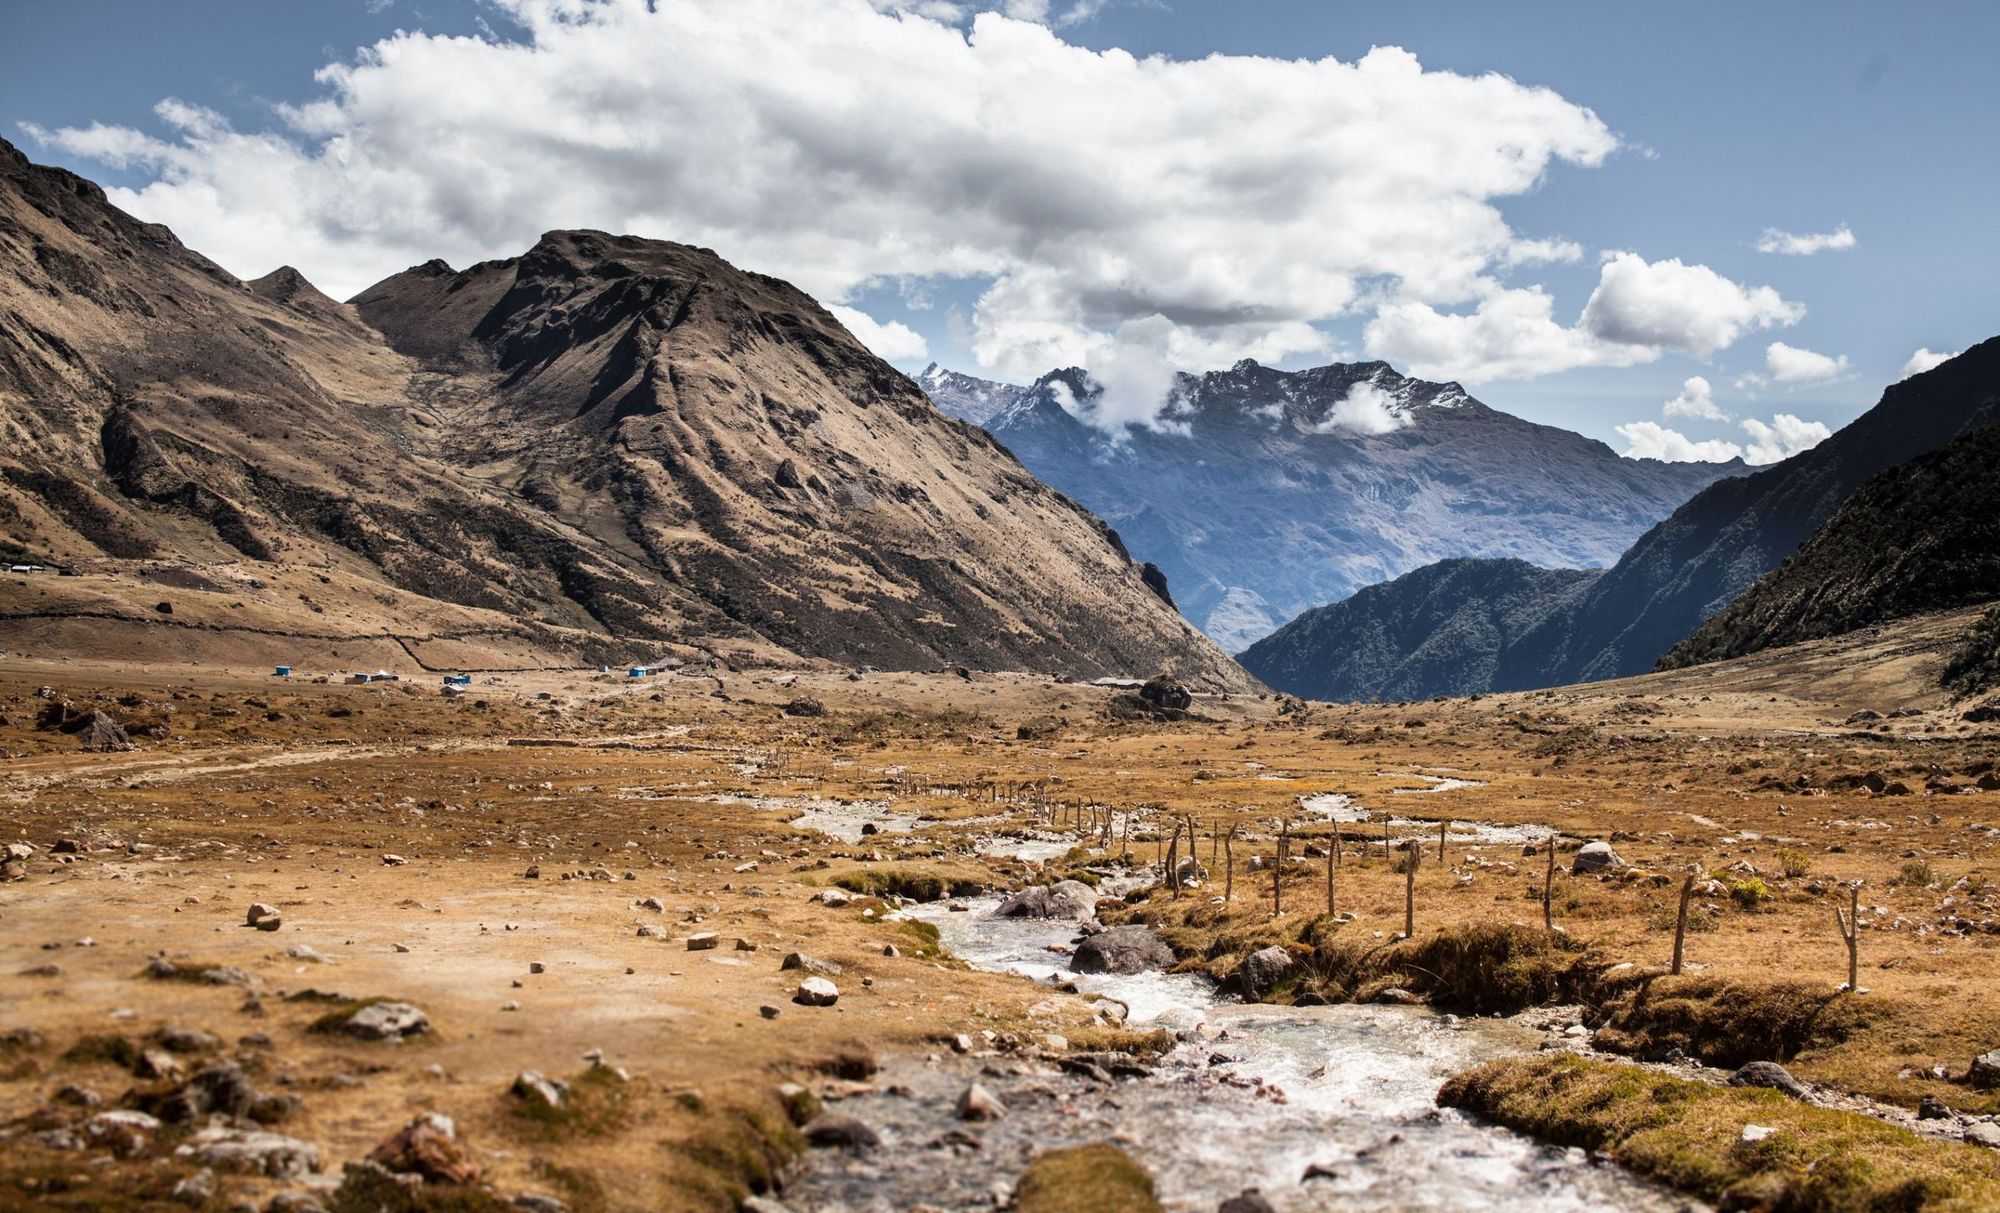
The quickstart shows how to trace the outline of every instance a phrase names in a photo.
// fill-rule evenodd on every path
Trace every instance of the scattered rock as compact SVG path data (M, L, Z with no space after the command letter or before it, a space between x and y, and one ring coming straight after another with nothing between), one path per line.
M1231 976L1231 983L1247 1000L1256 1001L1268 995L1275 986L1291 973L1294 963L1291 954L1282 947L1272 946L1253 953L1244 959Z
M853 1117L827 1114L816 1118L805 1127L804 1136L809 1144L818 1148L836 1148L858 1153L874 1149L880 1145L880 1139L873 1129Z
M801 1005L817 1007L829 1007L835 1005L839 997L839 991L833 982L821 977L809 977L799 983L793 1001Z
M1137 926L1120 926L1092 935L1077 946L1070 965L1073 972L1099 974L1130 974L1171 968L1176 959L1171 948L1148 928Z
M1007 1112L1005 1105L995 1094L979 1083L975 1082L968 1086L957 1101L956 1114L960 1120L975 1122L993 1121L1003 1118Z
M119 1158L129 1158L148 1148L161 1128L161 1121L147 1113L133 1110L115 1110L96 1114L83 1125L83 1137L92 1144L108 1150Z
M715 950L719 945L719 935L714 932L703 932L689 936L686 941L686 950L691 951Z
M1753 1061L1739 1068L1728 1080L1730 1086L1763 1088L1777 1090L1795 1099L1809 1100L1809 1091L1781 1065L1767 1061Z
M246 925L264 931L276 931L280 929L282 922L280 911L275 907L265 903L252 903L246 914Z
M781 963L781 971L799 970L823 976L839 976L843 968L835 963L823 960L801 952L787 953Z
M532 1102L551 1110L559 1110L566 1105L567 1085L558 1080L547 1079L536 1070L522 1070L510 1088L510 1093L517 1098Z
M482 1173L459 1140L454 1121L436 1112L425 1112L396 1134L376 1147L368 1158L392 1173L420 1175L426 1183L467 1184L477 1182Z
M1941 1100L1935 1096L1927 1095L1920 1100L1917 1111L1917 1119L1922 1120L1952 1119L1953 1115L1952 1110Z
M808 696L800 696L788 702L784 707L785 714L792 716L810 718L823 717L826 713L826 706L818 699Z
M1050 886L1032 886L1008 897L994 910L995 916L1083 920L1094 914L1097 902L1096 892L1080 882L1065 880Z
M1573 861L1572 872L1576 875L1584 875L1619 869L1627 866L1624 860L1616 854L1608 843L1601 840L1594 840L1584 844L1578 851Z
M338 1029L341 1033L361 1039L376 1040L398 1040L429 1031L430 1025L426 1014L410 1004L399 1002L377 1002L361 1007L340 1024Z
M1988 1090L2000 1088L2000 1048L1978 1056L1972 1061L1967 1077L1968 1083L1977 1089Z
M108 715L100 711L93 713L81 734L83 750L93 752L121 752L135 749L126 730Z
M1968 1124L1963 1131L1962 1137L1965 1142L1989 1148L2000 1149L2000 1124L1989 1121L1981 1121Z
M319 1149L313 1144L275 1133L212 1127L197 1132L176 1149L176 1154L225 1171L296 1180L321 1169Z

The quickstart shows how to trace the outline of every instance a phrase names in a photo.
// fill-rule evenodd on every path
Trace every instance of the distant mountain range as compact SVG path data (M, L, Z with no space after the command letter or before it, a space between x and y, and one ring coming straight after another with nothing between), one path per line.
M2000 337L1887 389L1878 405L1820 445L1764 470L1710 485L1639 540L1613 567L1579 581L1574 571L1452 567L1421 570L1380 587L1363 607L1342 603L1302 616L1242 656L1246 667L1277 688L1303 694L1322 688L1356 700L1540 687L1643 674L1686 639L1669 661L1683 663L1826 634L1916 610L1971 602L1991 576L1991 561L1977 556L1991 510L1971 466L1989 449L1983 432L2000 421ZM1439 628L1384 632L1377 620L1406 617L1443 619ZM1724 609L1797 550L1797 567L1774 574L1734 612ZM1434 606L1443 584L1461 593L1446 612ZM1934 450L1940 456L1884 474ZM1485 629L1461 626L1466 619L1489 621Z
M234 570L215 635L255 616L259 635L398 638L417 606L458 644L508 649L510 660L590 664L673 644L762 660L812 658L913 670L946 664L1126 677L1168 670L1198 684L1248 686L1240 669L1159 597L1104 523L1038 481L983 430L940 416L911 381L865 350L823 307L783 281L737 270L708 250L589 231L551 232L524 255L459 269L430 261L338 304L288 268L248 284L109 204L101 188L0 147L0 555L158 576L159 564Z
M984 426L1040 478L1108 520L1137 558L1158 564L1183 611L1227 649L1240 650L1299 613L1445 557L1515 558L1544 566L1609 565L1640 535L1709 483L1744 472L1743 464L1696 464L1624 459L1602 443L1490 409L1457 386L1406 378L1379 361L1284 372L1245 361L1227 371L1179 378L1159 428L1137 427L1112 435L1084 420L1100 392L1081 370L1057 371L1026 387L998 384L931 366L917 380L940 409Z

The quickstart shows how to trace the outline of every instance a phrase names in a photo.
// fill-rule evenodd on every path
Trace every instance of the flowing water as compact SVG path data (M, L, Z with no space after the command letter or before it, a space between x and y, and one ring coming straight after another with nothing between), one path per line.
M1184 1040L1150 1076L1110 1084L1064 1074L1046 1062L1004 1055L901 1060L883 1071L873 1092L833 1105L877 1129L883 1146L861 1156L821 1150L785 1198L790 1208L831 1213L902 1213L922 1207L957 1212L996 1207L1036 1148L1104 1140L1118 1141L1154 1174L1168 1209L1204 1213L1247 1188L1256 1188L1283 1213L1404 1210L1666 1211L1699 1207L1572 1150L1551 1148L1434 1105L1435 1091L1448 1074L1484 1060L1534 1051L1542 1034L1505 1020L1458 1020L1407 1007L1282 1008L1222 1001L1207 981L1191 975L1072 975L1057 951L1075 936L1075 923L992 918L990 898L955 913L940 904L912 912L939 928L946 948L975 966L1038 981L1060 980L1127 1005L1133 1026L1176 1028ZM960 1125L952 1111L959 1094L975 1078L1005 1101L1009 1115L989 1125Z

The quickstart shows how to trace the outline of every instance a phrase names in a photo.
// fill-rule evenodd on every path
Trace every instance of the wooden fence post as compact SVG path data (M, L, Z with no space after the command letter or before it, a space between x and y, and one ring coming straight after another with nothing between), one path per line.
M1223 838L1225 874L1225 904L1229 903L1233 896L1233 837L1237 827L1232 823Z
M1697 870L1691 869L1685 878L1679 899L1670 975L1678 975L1682 974L1684 955L1684 943L1689 904L1697 874Z
M1448 821L1440 821L1439 826L1438 849L1438 861L1441 866L1445 863Z
M1331 919L1337 915L1336 892L1336 878L1340 849L1340 839L1337 821L1332 828L1327 860L1326 877L1326 892L1327 914Z
M1280 821L1277 854L1273 866L1273 875L1274 917L1282 915L1282 888L1283 858L1286 852L1289 839L1289 821Z
M1407 940L1414 938L1414 892L1415 876L1422 852L1421 842L1412 838L1406 845L1406 896L1405 919L1403 938Z
M1856 995L1859 991L1858 980L1858 896L1860 881L1850 882L1850 905L1848 913L1845 917L1839 907L1835 906L1836 921L1848 952L1848 977L1846 992Z
M1547 854L1544 885L1541 900L1545 931L1553 932L1552 909L1552 888L1555 871L1556 835L1553 831L1546 841Z

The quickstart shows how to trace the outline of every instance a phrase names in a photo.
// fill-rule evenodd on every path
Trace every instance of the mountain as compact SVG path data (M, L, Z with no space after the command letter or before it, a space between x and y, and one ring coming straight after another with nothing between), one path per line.
M1535 623L1575 602L1602 573L1598 570L1548 570L1517 560L1461 558L1431 564L1386 583L1364 588L1345 600L1305 612L1239 655L1243 666L1267 684L1302 697L1332 701L1395 701L1535 686L1535 662L1509 647L1508 640L1531 630Z
M1382 651L1367 654L1368 670L1403 669L1422 652L1423 667L1444 672L1434 679L1404 678L1396 686L1411 697L1447 692L1516 690L1642 674L1793 552L1877 474L1964 438L1965 445L1940 459L1885 478L1800 571L1783 578L1677 660L1748 643L1757 635L1806 637L1832 622L1920 601L1951 602L1959 575L1977 584L1989 576L1969 551L1983 533L1976 488L1952 488L1933 508L1906 522L1886 515L1913 505L1912 485L1939 492L1945 478L1971 476L1968 462L1986 447L1971 437L2000 422L2000 337L1887 389L1877 406L1815 448L1750 475L1720 481L1698 494L1572 595L1530 594L1499 581L1507 605L1481 596L1485 586L1455 580L1469 595L1457 611L1432 615L1493 619L1498 635L1464 631L1386 633ZM1372 690L1372 677L1345 676L1353 627L1337 614L1331 623L1301 630L1272 654L1245 655L1247 665L1280 690L1353 684ZM1384 586L1373 610L1384 615L1424 610L1434 579L1414 574ZM1909 564L1891 568L1898 554L1863 548L1901 542ZM1897 587L1901 571L1932 579L1929 587ZM1472 681L1451 672L1457 662L1493 673ZM1826 594L1815 597L1811 578L1832 578ZM1970 560L1949 577L1940 570Z
M675 645L777 661L806 657L907 669L957 664L1103 675L1174 671L1198 683L1248 685L1240 670L1163 603L1103 523L1037 481L985 432L938 415L914 384L866 351L821 307L785 282L740 271L705 250L589 232L553 232L523 256L458 271L435 261L396 276L342 305L288 269L245 284L153 226L113 209L96 185L0 146L0 550L88 574L10 590L0 614L55 627L95 613L121 638L137 625L120 610L164 568L212 614L145 622L240 636L392 637L408 649L577 663Z
M1943 447L1878 474L1862 485L1800 548L1664 656L1658 668L1669 669L1735 657L1935 611L1955 609L2000 599L2000 425L1955 439Z
M1284 372L1246 361L1225 372L1180 377L1157 424L1121 430L1115 437L1085 420L1101 399L1098 387L1080 370L1056 371L1026 388L992 383L932 367L919 380L942 410L981 423L1039 476L1112 523L1137 557L1157 563L1186 614L1227 648L1240 649L1299 613L1439 559L1465 556L1521 559L1544 566L1608 565L1646 530L1707 484L1742 471L1741 464L1676 464L1622 458L1602 443L1492 410L1457 386L1405 378L1380 361Z

